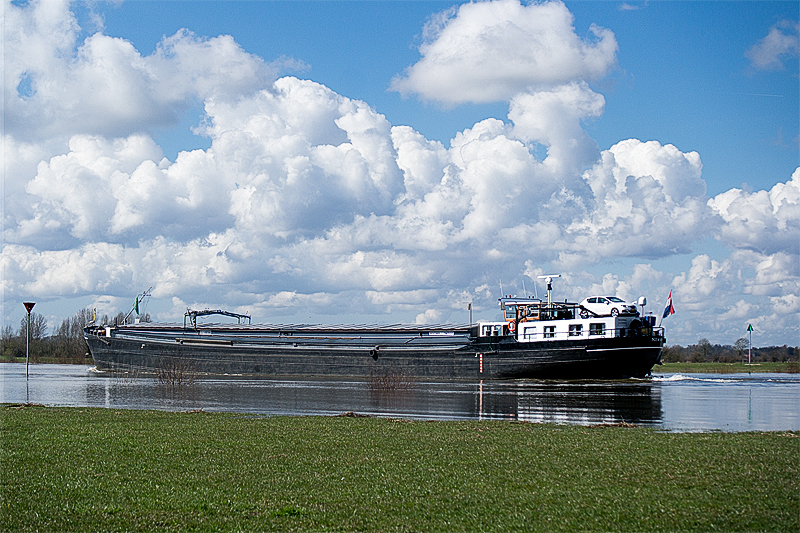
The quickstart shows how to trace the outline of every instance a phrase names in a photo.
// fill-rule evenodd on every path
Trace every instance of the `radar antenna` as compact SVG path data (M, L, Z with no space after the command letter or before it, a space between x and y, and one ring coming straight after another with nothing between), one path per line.
M552 303L551 295L552 291L552 278L559 278L562 276L559 274L555 275L541 275L536 277L539 279L544 279L546 283L547 293L547 303L549 307Z

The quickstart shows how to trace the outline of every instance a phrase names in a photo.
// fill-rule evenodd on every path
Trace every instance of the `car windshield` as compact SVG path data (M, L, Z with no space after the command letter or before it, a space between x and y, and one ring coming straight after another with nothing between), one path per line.
M612 302L624 302L625 301L617 297L607 297L608 300Z

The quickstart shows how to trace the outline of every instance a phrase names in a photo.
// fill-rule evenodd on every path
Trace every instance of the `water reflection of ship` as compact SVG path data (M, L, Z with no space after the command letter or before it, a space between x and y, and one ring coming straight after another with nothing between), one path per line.
M608 423L627 423L647 425L658 425L662 420L661 384L648 382L618 382L598 381L576 382L543 381L519 383L514 387L495 388L487 384L479 384L475 400L476 418L499 418L542 423L559 423L588 425Z

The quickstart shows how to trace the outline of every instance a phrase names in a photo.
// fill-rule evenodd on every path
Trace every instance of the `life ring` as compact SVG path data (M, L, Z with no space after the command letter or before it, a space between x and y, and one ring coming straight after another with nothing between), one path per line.
M516 327L516 323L514 322L510 322L509 325L509 331L513 333L515 331Z

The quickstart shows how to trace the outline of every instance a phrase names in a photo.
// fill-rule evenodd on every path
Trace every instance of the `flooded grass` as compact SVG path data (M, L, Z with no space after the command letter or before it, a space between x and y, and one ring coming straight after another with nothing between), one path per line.
M757 531L796 531L800 529L800 432L746 433L667 433L628 427L584 427L472 421L428 422L358 417L258 417L200 412L179 413L5 405L0 407L2 438L0 453L0 528L4 531L310 531Z
M381 372L373 372L370 376L367 385L368 389L373 393L380 392L384 392L407 391L413 389L416 383L415 381L400 371L388 369Z

